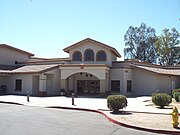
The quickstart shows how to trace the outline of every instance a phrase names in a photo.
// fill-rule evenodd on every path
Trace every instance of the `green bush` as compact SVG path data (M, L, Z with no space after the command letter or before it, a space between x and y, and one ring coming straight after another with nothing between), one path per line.
M126 107L127 105L127 101L126 96L122 95L111 95L107 97L107 105L109 109L115 113L119 112L119 109L122 109Z
M153 96L159 93L159 90L156 90L156 92L153 92L151 96Z
M180 92L180 88L172 90L172 94L174 94L174 92Z
M180 89L174 89L172 92L172 94L173 98L177 101L175 102L179 102L180 101L179 98L180 93Z
M177 101L175 102L179 102L180 100L179 101L180 92L174 92L173 94L173 98Z
M152 96L152 102L156 105L162 107L160 108L164 108L164 106L168 106L172 101L172 97L169 95L165 93L158 93L153 95Z

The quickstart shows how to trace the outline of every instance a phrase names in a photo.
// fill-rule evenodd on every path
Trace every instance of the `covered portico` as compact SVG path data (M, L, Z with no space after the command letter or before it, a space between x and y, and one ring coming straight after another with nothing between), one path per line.
M61 77L60 79L61 89L65 89L65 91L72 91L76 94L80 95L84 94L89 95L105 94L105 92L109 90L109 68L107 65L103 64L80 64L70 64L66 65L61 65L60 67Z

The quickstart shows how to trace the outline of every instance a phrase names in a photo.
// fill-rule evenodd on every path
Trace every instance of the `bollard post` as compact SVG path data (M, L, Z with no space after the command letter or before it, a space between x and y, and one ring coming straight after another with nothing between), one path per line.
M74 93L72 93L72 105L74 105Z
M29 98L30 94L31 93L27 92L27 102L30 102Z

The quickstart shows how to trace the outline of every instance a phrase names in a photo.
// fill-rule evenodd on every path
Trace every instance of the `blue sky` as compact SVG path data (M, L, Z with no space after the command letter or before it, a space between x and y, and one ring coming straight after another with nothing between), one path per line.
M142 22L156 29L156 34L159 36L164 28L171 28L175 27L180 33L180 0L0 0L0 43L5 43L32 53L39 57L53 58L62 57L69 57L62 49L88 37L104 43L116 48L123 57L124 41L124 35L130 25L139 27Z

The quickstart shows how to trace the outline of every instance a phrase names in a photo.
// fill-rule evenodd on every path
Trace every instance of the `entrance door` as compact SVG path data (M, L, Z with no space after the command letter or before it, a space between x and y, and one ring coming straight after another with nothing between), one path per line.
M99 94L100 88L100 81L98 80L78 80L77 83L77 93L80 94L90 94L91 95L95 94Z

